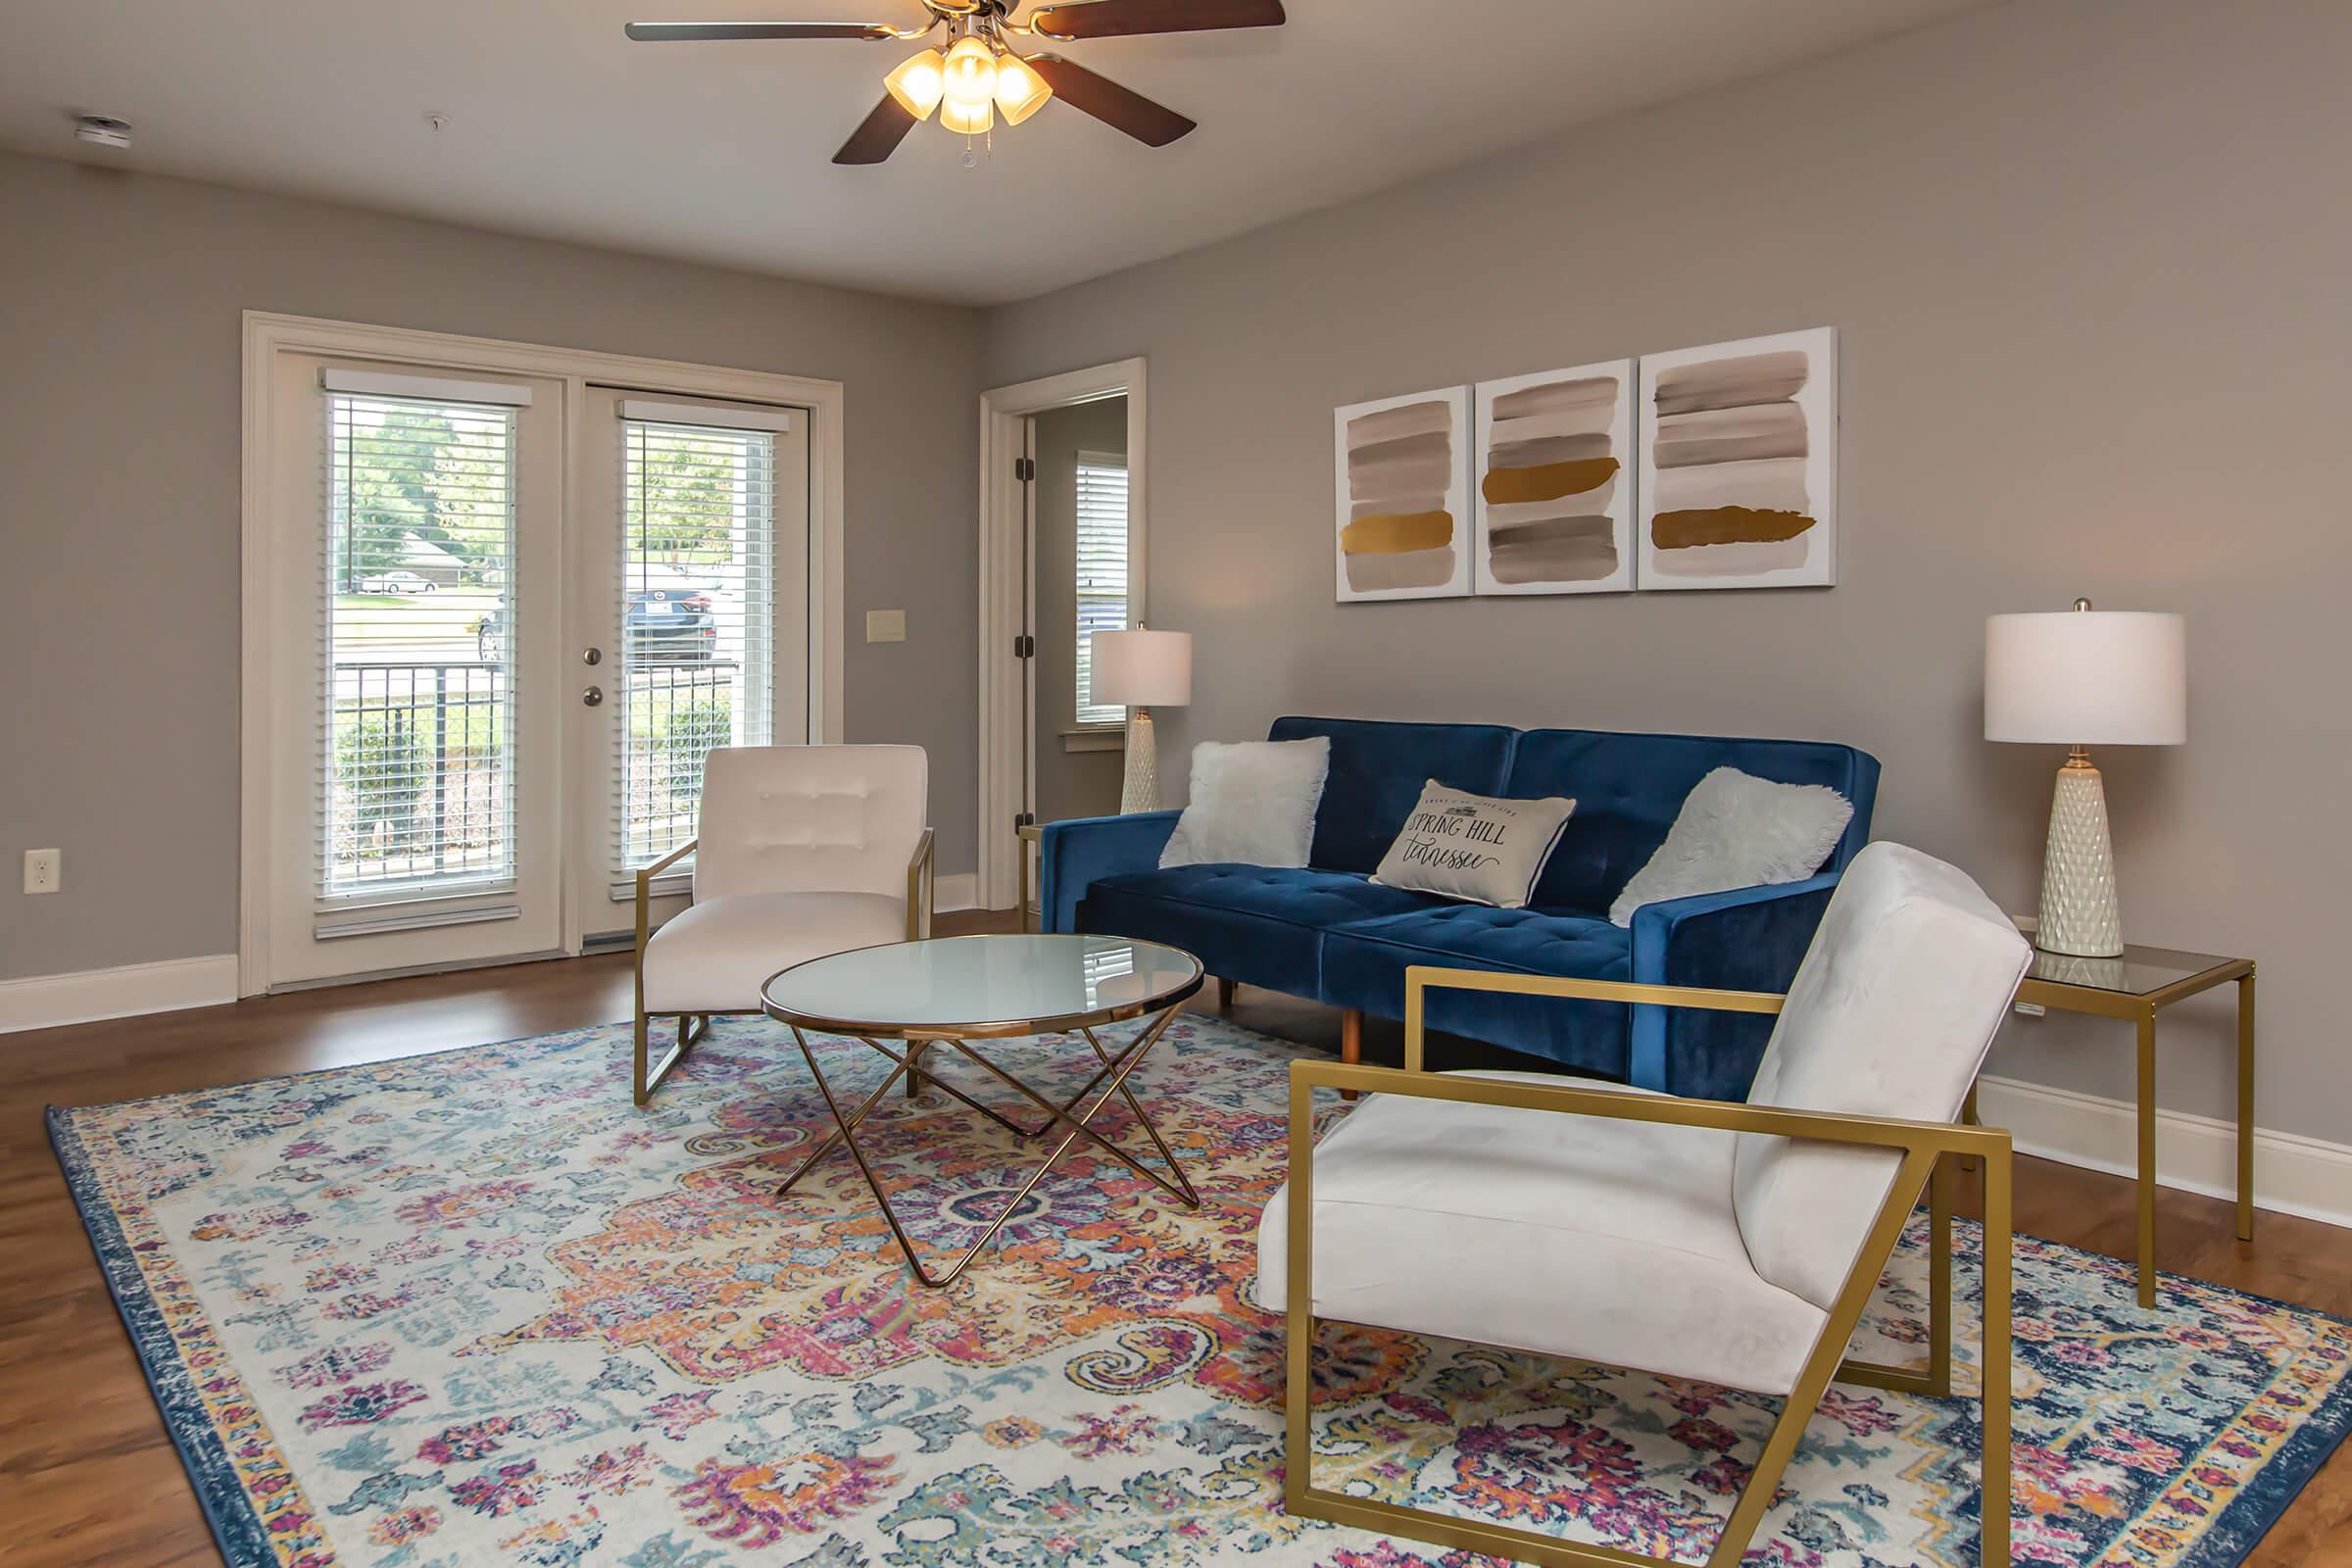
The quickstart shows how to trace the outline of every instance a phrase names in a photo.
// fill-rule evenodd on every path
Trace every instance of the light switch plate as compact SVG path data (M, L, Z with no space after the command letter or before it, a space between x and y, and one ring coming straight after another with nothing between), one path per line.
M906 638L906 612L902 610L869 610L865 614L865 639L867 643L904 642Z
M24 857L24 892L28 895L50 894L60 891L62 876L62 858L60 850L51 848L26 851Z

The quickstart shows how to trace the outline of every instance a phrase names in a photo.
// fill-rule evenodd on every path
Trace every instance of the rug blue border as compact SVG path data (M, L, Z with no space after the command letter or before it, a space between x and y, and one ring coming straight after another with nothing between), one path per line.
M51 1105L43 1113L50 1140L95 1256L168 1433L180 1457L218 1548L229 1568L275 1568L278 1559L268 1529L256 1512L186 1367L98 1181L68 1109Z
M2238 1568L2352 1430L2352 1375L2341 1380L2317 1411L2306 1417L2248 1488L2225 1507L2176 1568ZM2289 1309L2323 1317L2334 1315L2278 1301ZM2291 1482L2281 1473L2292 1470Z
M45 1106L45 1127L86 1235L154 1399L219 1549L229 1568L275 1568L277 1553L183 1364L111 1204L105 1199L72 1118L75 1110L97 1110L185 1098L186 1091L85 1107ZM2174 1568L2238 1568L2352 1431L2352 1377L2347 1377L2298 1427L2246 1490L2229 1503ZM610 1022L396 1057L277 1074L219 1088L227 1089L357 1072L468 1053L538 1044L546 1054L587 1046ZM2318 1308L2185 1276L2166 1274L2297 1313L2346 1323L2352 1320Z

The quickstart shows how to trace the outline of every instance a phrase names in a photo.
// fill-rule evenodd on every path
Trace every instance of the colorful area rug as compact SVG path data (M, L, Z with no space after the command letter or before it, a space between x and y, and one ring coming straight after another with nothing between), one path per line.
M1281 1507L1280 1324L1251 1303L1256 1215L1285 1166L1284 1085L1292 1048L1208 1018L1179 1022L1139 1077L1155 1118L1187 1158L1205 1204L1189 1213L1112 1160L1074 1155L954 1289L912 1288L853 1164L837 1154L790 1200L773 1196L780 1176L829 1124L798 1055L763 1024L723 1025L645 1111L629 1104L624 1026L193 1094L50 1114L54 1142L152 1385L230 1564L422 1568L488 1563L665 1568L792 1563L827 1568L1136 1568L1238 1562L1377 1568L1477 1559L1286 1516ZM2191 1281L2168 1278L2158 1310L2138 1310L2126 1267L2061 1247L2021 1240L2017 1282L2019 1561L2209 1568L2236 1563L2345 1432L2352 1324ZM1319 1351L1319 1480L1690 1563L1701 1560L1776 1412L1768 1397L1466 1347L1329 1328ZM1817 1415L1748 1561L1797 1568L1976 1562L1978 1406L1840 1388ZM942 1248L968 1237L1022 1167L998 1129L894 1097L867 1130L909 1221ZM1926 1309L1915 1234L1874 1306L1866 1348L1883 1360L1917 1356ZM844 1073L875 1081L881 1058L842 1043ZM1965 1323L1974 1330L1974 1260L1960 1274Z

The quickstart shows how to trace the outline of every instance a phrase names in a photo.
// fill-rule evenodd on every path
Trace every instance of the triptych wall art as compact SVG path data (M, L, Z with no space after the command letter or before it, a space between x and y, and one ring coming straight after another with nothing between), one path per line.
M1547 371L1341 408L1335 413L1339 600L1386 599L1833 585L1836 579L1838 421L1835 328L1824 328Z

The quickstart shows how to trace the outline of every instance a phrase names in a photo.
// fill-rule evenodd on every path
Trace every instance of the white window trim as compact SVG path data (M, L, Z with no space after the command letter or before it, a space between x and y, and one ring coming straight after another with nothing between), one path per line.
M270 602L271 474L279 435L272 427L271 373L280 354L302 354L432 367L462 377L531 376L566 382L566 446L577 449L589 384L618 385L683 397L783 405L808 410L812 556L808 606L808 740L836 744L844 737L844 387L837 381L286 315L248 311L243 317L242 604L239 995L268 991L272 824L278 808L270 788L271 746L270 683L279 643L307 633L274 625ZM566 900L566 950L580 952L581 934Z
M1131 621L1148 622L1150 480L1147 362L1139 357L986 391L980 397L978 717L980 749L976 818L978 834L977 905L982 907L1007 907L1015 899L1022 847L1008 827L1014 810L1035 810L1033 791L1024 795L1023 711L1035 707L1035 662L1011 657L1011 639L1022 627L1024 595L1033 567L1023 548L1026 531L1020 483L1014 477L1014 461L1026 455L1026 418L1051 410L1116 396L1126 398L1131 555L1129 591Z

